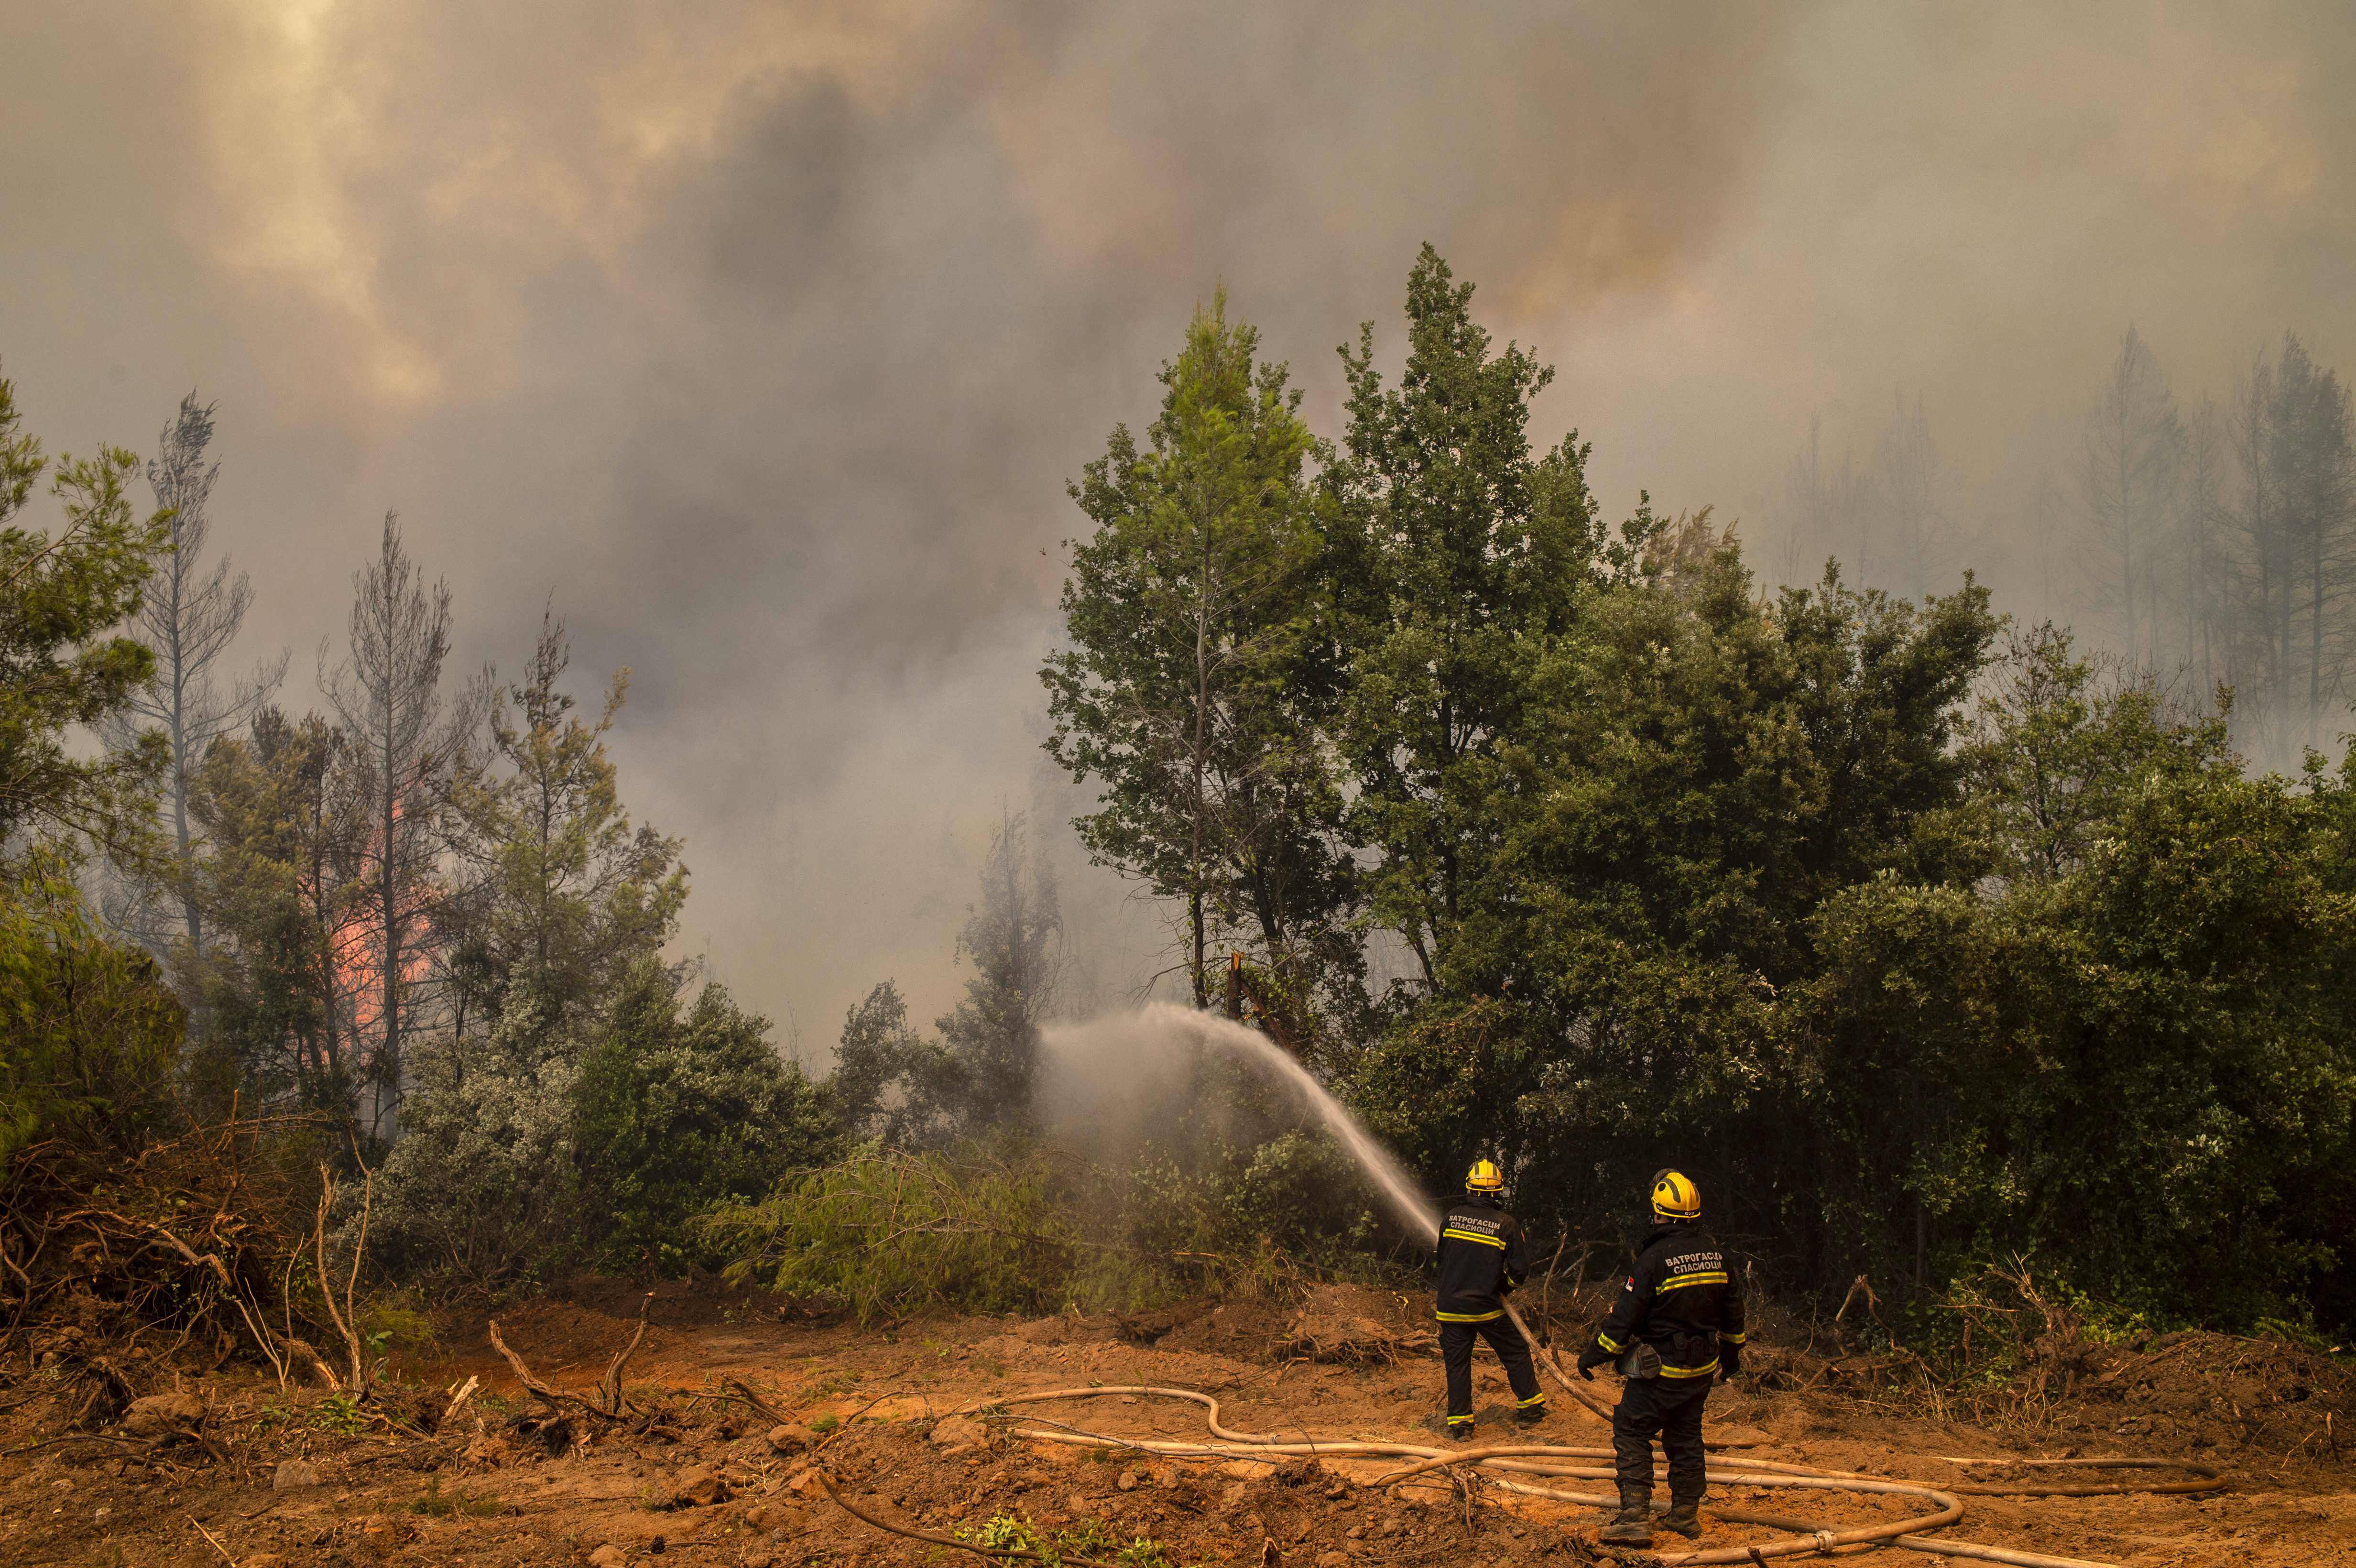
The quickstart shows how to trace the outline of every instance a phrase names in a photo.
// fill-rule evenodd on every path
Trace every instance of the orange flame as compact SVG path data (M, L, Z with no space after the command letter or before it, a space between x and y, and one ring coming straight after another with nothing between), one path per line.
M340 906L327 934L327 957L332 977L333 1005L344 1015L347 1037L361 1049L381 1044L386 1032L384 973L387 918L373 879L362 880L358 899L334 901ZM429 906L441 889L430 880L419 879L397 888L391 917L401 952L400 976L402 989L421 982L431 969ZM386 848L381 828L371 834L367 859L381 865ZM393 816L397 825L402 810L396 802Z

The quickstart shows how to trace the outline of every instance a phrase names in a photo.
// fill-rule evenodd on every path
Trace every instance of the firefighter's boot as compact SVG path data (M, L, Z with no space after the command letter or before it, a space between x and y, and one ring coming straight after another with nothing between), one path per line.
M1622 1487L1620 1490L1620 1509L1615 1518L1600 1531L1599 1540L1606 1543L1649 1547L1652 1542L1653 1514L1650 1490Z
M1662 1527L1690 1539L1697 1539L1701 1533L1702 1528L1697 1517L1698 1499L1673 1499L1670 1508L1661 1520Z

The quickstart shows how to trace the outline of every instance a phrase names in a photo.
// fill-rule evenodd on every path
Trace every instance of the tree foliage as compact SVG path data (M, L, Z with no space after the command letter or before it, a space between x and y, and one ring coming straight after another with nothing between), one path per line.
M93 725L119 710L154 667L148 650L112 629L140 608L142 589L165 543L165 516L136 518L123 487L137 459L111 446L90 459L60 458L53 472L37 442L21 432L11 383L0 378L0 1162L36 1139L56 1136L95 1148L134 1146L163 1102L185 1020L148 957L109 938L92 917L74 878L90 842L137 859L152 850L147 829L162 752L151 741L121 753L90 756L71 743L74 727ZM54 534L16 522L45 471L63 524Z
M624 974L659 950L674 933L688 883L678 840L631 821L620 800L616 769L604 745L627 689L627 670L616 673L595 722L584 722L561 684L570 660L562 624L548 615L523 674L488 715L487 745L467 755L455 770L450 814L466 893L448 909L444 923L460 983L458 1003L484 1021L498 1018L509 987L524 983L562 1019L593 1008L613 992ZM462 1015L452 1026L463 1035L468 1023Z
M1347 424L1333 453L1307 443L1323 503L1292 600L1312 610L1315 663L1288 743L1328 771L1338 810L1296 812L1290 832L1335 856L1364 960L1396 941L1406 974L1318 1060L1372 1124L1438 1184L1477 1151L1504 1157L1531 1213L1597 1239L1633 1224L1644 1175L1670 1163L1698 1175L1726 1232L1784 1283L1836 1292L1862 1273L1930 1291L1997 1253L2046 1251L2080 1285L2164 1316L2242 1324L2270 1313L2356 1322L2350 1161L2356 1073L2346 915L2351 768L2313 756L2298 779L2249 773L2233 738L2313 719L2338 692L2351 491L2346 395L2293 338L2253 377L2236 414L2180 416L2147 347L2131 334L2089 426L2081 500L2130 658L2089 655L2052 626L2009 630L1968 573L1952 592L1926 591L1950 539L1926 418L1901 403L1868 470L1829 472L1813 448L1792 486L1912 592L1852 586L1836 562L1813 585L1762 593L1733 536L1703 515L1603 528L1574 437L1539 456L1526 432L1547 370L1517 345L1496 352L1443 261L1427 248L1408 277L1407 359L1395 386L1376 372L1371 327L1344 357ZM1100 504L1108 487L1079 492L1098 528L1066 602L1082 646L1185 646L1185 606L1100 586L1139 507ZM2252 678L2264 721L2253 731L2233 694L2190 707L2147 663L2176 645ZM1168 772L1136 785L1185 802L1185 779Z
M1062 601L1069 645L1044 663L1054 729L1047 750L1078 779L1102 780L1099 808L1075 824L1095 858L1183 904L1186 975L1198 1006L1210 999L1208 952L1227 941L1248 943L1295 988L1353 978L1354 952L1336 930L1351 901L1349 866L1333 840L1342 799L1317 728L1337 692L1327 500L1312 480L1322 448L1302 421L1286 366L1257 361L1257 330L1228 319L1224 293L1191 321L1180 355L1162 368L1163 403L1143 447L1120 425L1070 493L1097 531L1076 544Z
M686 1257L684 1222L713 1203L757 1199L789 1172L821 1165L841 1151L839 1124L826 1098L795 1065L782 1061L768 1040L768 1020L740 1010L723 987L707 984L685 1008L666 970L643 959L628 976L600 1039L584 1054L574 1091L577 1161L585 1197L584 1235L597 1238L600 1259L609 1266L674 1265Z
M58 1136L85 1147L133 1149L161 1112L184 1025L183 1010L146 955L110 938L91 917L62 857L50 850L29 859L0 890L0 1180L17 1150L40 1137Z
M59 833L94 839L130 856L145 853L152 786L165 763L161 740L151 737L123 752L80 756L66 742L71 727L93 725L121 709L154 671L149 649L113 629L141 608L145 586L167 539L168 515L135 516L124 486L139 462L128 450L103 446L91 458L60 457L52 468L37 440L22 432L12 384L0 378L0 846L26 833ZM62 528L53 535L16 522L43 473L62 514Z

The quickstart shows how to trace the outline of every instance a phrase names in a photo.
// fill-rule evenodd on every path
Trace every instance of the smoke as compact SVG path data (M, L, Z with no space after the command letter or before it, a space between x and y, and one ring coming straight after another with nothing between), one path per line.
M2286 325L2332 364L2356 357L2356 112L2345 92L2356 38L2338 7L1567 7L1551 4L984 4L978 0L461 6L447 0L68 7L0 0L0 361L52 446L142 438L192 384L220 403L216 539L254 573L253 648L310 649L342 625L346 582L390 505L428 570L452 579L468 659L519 663L552 595L587 677L636 670L616 746L633 807L688 840L690 948L821 1055L845 1006L893 974L925 1017L955 993L950 956L988 828L1006 804L1049 823L1084 806L1037 762L1035 660L1055 633L1062 540L1079 521L1061 493L1116 420L1142 421L1189 310L1221 284L1308 387L1320 427L1338 425L1333 347L1371 317L1395 354L1404 272L1426 238L1479 285L1483 319L1561 366L1535 434L1583 430L1606 507L1717 505L1778 553L1802 560L1826 541L1776 537L1783 475L1812 413L1862 458L1895 390L1920 400L1939 440L1964 556L2027 609L2046 583L2028 501L2131 320L2180 387L2218 386ZM1153 968L1157 921L1065 845L1066 923L1108 995Z

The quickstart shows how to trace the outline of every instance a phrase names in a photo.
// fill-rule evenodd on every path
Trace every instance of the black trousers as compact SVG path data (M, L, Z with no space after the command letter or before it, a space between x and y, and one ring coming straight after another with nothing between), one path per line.
M1531 1351L1526 1339L1510 1320L1502 1317L1477 1323L1440 1322L1439 1336L1446 1374L1450 1423L1472 1421L1472 1357L1476 1336L1486 1340L1502 1362L1520 1409L1541 1409L1545 1399L1535 1371Z
M1706 1489L1706 1459L1702 1435L1703 1413L1711 1376L1685 1379L1626 1379L1613 1417L1613 1443L1619 1488L1649 1493L1653 1485L1652 1441L1656 1435L1665 1455L1672 1501L1700 1500Z

